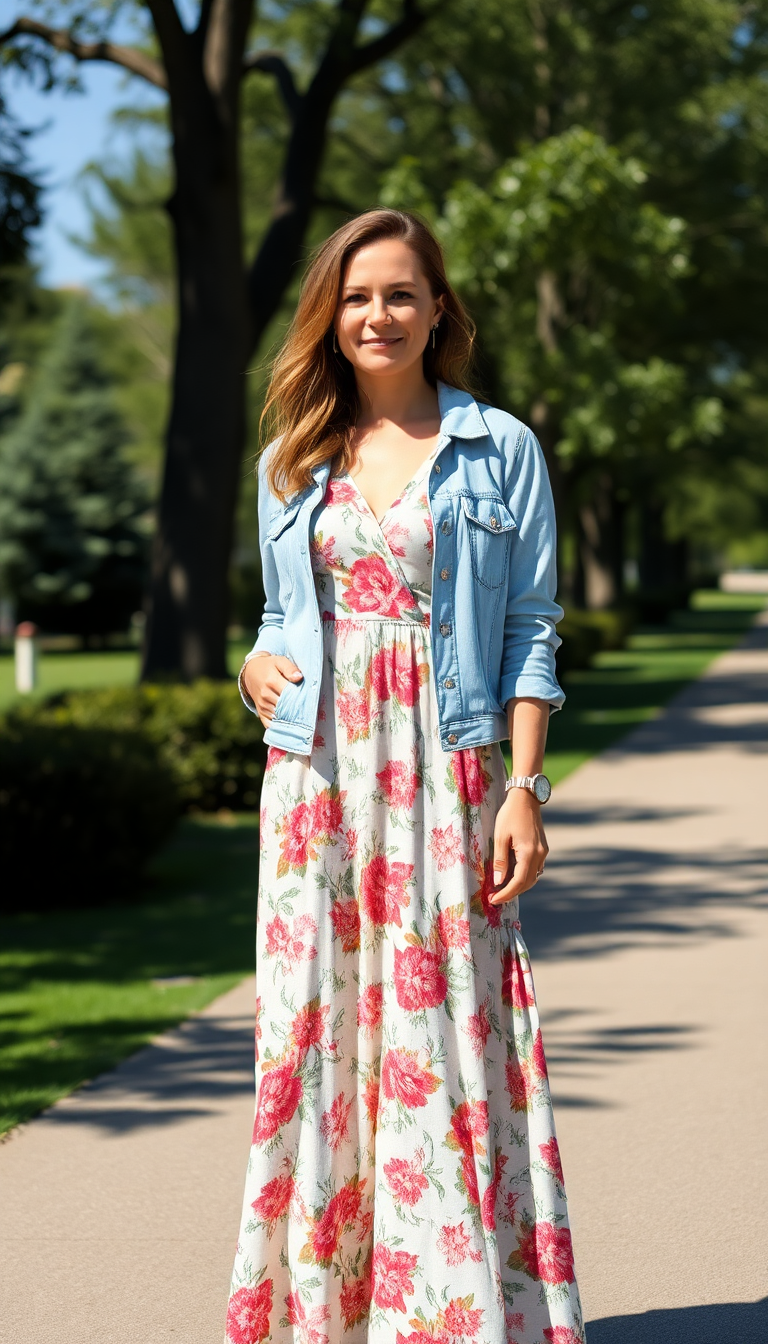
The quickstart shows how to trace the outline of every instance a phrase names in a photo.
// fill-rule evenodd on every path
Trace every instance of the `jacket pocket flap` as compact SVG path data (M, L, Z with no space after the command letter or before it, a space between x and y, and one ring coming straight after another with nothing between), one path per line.
M500 534L516 529L515 519L500 496L473 496L462 495L462 507L467 518L491 533Z

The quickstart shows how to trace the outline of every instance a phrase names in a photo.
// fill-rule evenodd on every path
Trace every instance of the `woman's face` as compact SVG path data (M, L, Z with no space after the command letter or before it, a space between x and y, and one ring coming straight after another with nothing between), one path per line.
M340 300L334 319L338 347L357 370L370 376L390 375L402 372L419 360L430 338L431 328L439 319L443 310L443 299L435 299L415 253L401 240L381 240L360 249L350 259L343 278Z

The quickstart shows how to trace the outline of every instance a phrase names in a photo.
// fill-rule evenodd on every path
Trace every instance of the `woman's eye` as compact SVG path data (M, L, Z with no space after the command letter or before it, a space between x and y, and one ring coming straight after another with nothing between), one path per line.
M366 297L360 293L354 293L346 296L345 301L346 303L363 301Z
M413 297L409 291L401 290L393 292L392 299L409 299Z

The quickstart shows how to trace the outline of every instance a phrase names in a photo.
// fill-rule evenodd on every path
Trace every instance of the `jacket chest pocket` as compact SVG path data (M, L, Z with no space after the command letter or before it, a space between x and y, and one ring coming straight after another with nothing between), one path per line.
M516 522L502 498L494 495L472 496L462 495L462 506L467 528L473 573L476 581L488 589L496 589L505 581L509 569L511 535L516 529Z

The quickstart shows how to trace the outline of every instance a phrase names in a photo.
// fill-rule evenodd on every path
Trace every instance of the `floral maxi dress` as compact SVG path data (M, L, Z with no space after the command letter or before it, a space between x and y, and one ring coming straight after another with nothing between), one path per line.
M561 1168L528 955L515 903L490 905L494 820L504 795L505 767L499 744L444 753L439 740L429 630L432 569L431 517L424 483L431 456L378 523L349 474L331 479L315 518L311 549L324 641L324 669L315 739L309 756L270 747L262 794L257 949L256 1103L252 1145L227 1320L227 1344L464 1344L581 1344L584 1339Z

